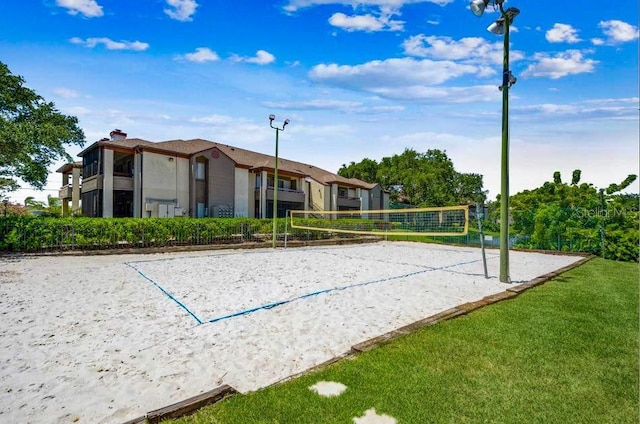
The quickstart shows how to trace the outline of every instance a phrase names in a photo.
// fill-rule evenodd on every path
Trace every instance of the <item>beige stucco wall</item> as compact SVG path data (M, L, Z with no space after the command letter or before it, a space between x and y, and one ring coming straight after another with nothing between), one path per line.
M312 210L330 210L330 186L326 186L317 182L311 178L310 187L310 191L309 195L311 199Z
M330 201L328 210L330 210L334 211L338 210L337 202L338 190L338 185L334 183L335 184L331 184L330 191Z
M361 200L361 210L370 210L369 203L369 199L370 195L369 190L365 189L360 189L359 192L360 190L359 196Z
M248 194L254 190L249 190L250 182L249 173L247 169L235 168L235 183L234 206L235 217L249 217L249 211L254 208L249 208L249 198L254 196Z
M142 203L143 217L158 217L158 204L172 204L177 207L185 208L185 214L188 214L189 186L189 161L188 159L147 152L143 152L142 157L142 167L143 171L142 182Z
M72 170L72 213L75 214L81 212L80 205L80 192L81 168L75 166Z
M267 204L266 199L267 187L268 175L266 171L261 171L261 181L260 194L261 204L260 202L261 217L267 217Z
M103 184L103 199L102 216L106 218L113 217L113 176L114 154L113 150L103 149L103 178L104 176Z

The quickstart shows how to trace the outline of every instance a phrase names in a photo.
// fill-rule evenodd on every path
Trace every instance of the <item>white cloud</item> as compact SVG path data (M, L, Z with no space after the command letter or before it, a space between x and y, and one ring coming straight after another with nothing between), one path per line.
M559 23L555 23L552 29L548 30L545 35L546 39L552 43L559 43L563 42L570 43L576 43L582 41L577 35L578 31L571 26L571 25Z
M384 31L402 31L404 28L404 22L402 21L389 19L394 13L383 13L379 16L375 16L371 14L348 16L342 13L336 13L329 18L329 23L333 26L343 29L350 32L355 31L365 31L369 32Z
M89 18L94 17L99 17L103 16L102 6L101 6L94 0L56 0L56 5L68 9L68 13L72 15L82 14L84 16Z
M180 21L191 21L192 17L195 13L198 6L198 3L194 0L165 0L169 8L163 10L170 18Z
M79 98L79 94L77 91L63 87L53 88L53 93L60 97L67 99L75 98Z
M607 21L601 21L598 25L603 31L604 35L607 37L606 44L618 44L635 40L639 38L639 32L638 27L619 20L611 20Z
M543 77L547 77L553 79L561 78L566 76L584 73L589 73L594 71L594 66L600 62L590 59L586 59L581 51L577 50L568 50L564 52L558 53L553 57L545 53L538 53L533 56L536 63L529 65L527 69L523 72L522 76Z
M252 57L244 57L237 55L233 55L230 59L235 62L240 62L251 63L261 65L266 65L275 62L275 56L268 52L264 50L259 50L256 52L256 56Z
M426 21L428 24L435 25L439 25L441 21L441 16L439 15L433 14L429 16Z
M372 115L373 114L385 114L403 111L405 107L396 105L390 106L370 106L358 101L352 101L328 99L313 99L315 100L275 102L263 102L262 105L269 108L304 111L313 110L331 110L347 113Z
M217 53L206 47L200 47L196 48L194 52L185 54L184 58L189 61L199 63L217 61L220 59Z
M486 67L466 64L461 64L451 61L434 61L426 59L418 60L410 58L379 60L353 66L348 65L326 64L317 65L308 73L311 79L329 85L351 90L372 93L382 98L395 100L426 101L436 100L440 102L455 103L478 101L490 101L499 99L499 92L496 85L485 85L465 87L444 87L439 85L451 79L466 75L482 76L490 74L494 71Z
M604 40L600 38L592 38L591 40L592 44L596 46L600 46L605 44L605 40Z
M443 6L453 2L455 0L289 0L283 9L287 12L295 12L301 9L317 6L334 4L339 5L351 6L355 8L359 6L380 7L394 8L398 9L407 4L432 3Z
M503 60L503 43L499 41L491 43L484 38L476 37L467 37L456 41L449 37L443 36L428 36L420 34L406 39L402 44L405 54L418 57L428 57L436 59L453 60L459 60L471 63L489 63L502 64ZM513 61L521 60L524 56L522 52L512 50L510 53L510 60Z
M613 104L608 104L605 100L601 103L597 103L589 104L589 101L582 104L550 104L548 103L514 107L510 108L516 117L519 113L524 113L526 119L535 118L535 114L552 116L554 118L559 118L563 116L571 116L573 120L577 115L582 119L586 119L590 118L597 119L624 118L624 117L637 119L637 101L635 105Z
M361 106L362 102L349 101L325 99L317 99L313 100L278 102L263 102L263 105L270 108L286 109L305 110L349 110Z
M226 115L213 114L208 116L192 118L191 117L190 122L201 123L212 125L221 126L227 125L234 122L234 118L230 116Z
M79 106L74 106L76 107L71 107L64 109L65 113L68 113L74 116L86 116L91 114L95 112L85 107Z
M84 40L78 37L73 37L69 41L74 44L82 45L89 48L93 48L101 44L108 50L123 50L142 51L146 50L150 47L148 43L137 41L124 41L126 40L116 41L112 40L106 37L88 38Z
M372 87L369 91L387 99L417 101L435 101L447 103L462 103L492 101L498 101L501 95L496 85L486 85L462 87L433 87L420 85L415 86L393 87Z
M358 65L319 64L310 70L310 77L317 81L348 87L372 87L422 85L435 85L440 84L450 79L469 74L476 74L480 69L476 66L461 64L450 61L434 61L426 59L418 60L411 58L394 58L381 61L377 60Z

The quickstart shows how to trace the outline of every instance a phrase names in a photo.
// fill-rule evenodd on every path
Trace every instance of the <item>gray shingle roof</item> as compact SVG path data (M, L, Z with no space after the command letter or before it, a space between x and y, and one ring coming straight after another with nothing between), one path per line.
M268 155L228 145L201 139L184 140L180 139L156 142L135 138L116 140L102 140L82 151L79 156L91 148L96 144L104 146L111 146L132 149L139 147L143 149L150 148L164 152L190 156L216 147L238 165L247 168L258 168L273 169L275 157ZM320 183L327 185L334 183L362 188L371 189L375 187L377 183L370 183L354 178L346 178L312 165L294 161L279 157L279 170L293 174L310 177Z

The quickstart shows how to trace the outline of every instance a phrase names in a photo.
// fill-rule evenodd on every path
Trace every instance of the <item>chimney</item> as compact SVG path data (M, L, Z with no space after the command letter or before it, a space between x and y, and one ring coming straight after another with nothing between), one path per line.
M120 140L125 139L127 138L127 134L123 132L119 129L114 129L114 130L110 132L110 136L111 140Z

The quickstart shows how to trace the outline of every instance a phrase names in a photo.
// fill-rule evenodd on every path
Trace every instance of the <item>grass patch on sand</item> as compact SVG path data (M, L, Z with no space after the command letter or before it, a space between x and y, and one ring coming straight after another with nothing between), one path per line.
M390 415L400 423L609 423L638 423L638 285L638 264L593 259L586 264L517 297L473 312L468 315L424 329L349 360L345 360L294 380L244 395L236 395L187 417L170 422L183 424L206 423L352 423L353 417L361 417L366 409L375 408L378 414ZM336 381L347 386L346 392L336 397L322 397L307 388L320 381Z

